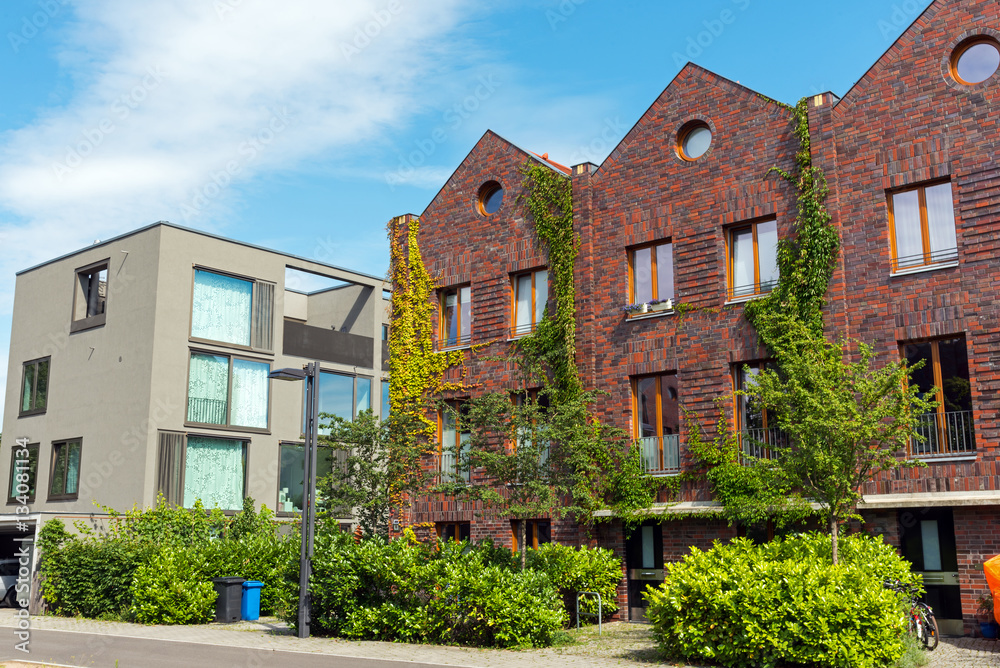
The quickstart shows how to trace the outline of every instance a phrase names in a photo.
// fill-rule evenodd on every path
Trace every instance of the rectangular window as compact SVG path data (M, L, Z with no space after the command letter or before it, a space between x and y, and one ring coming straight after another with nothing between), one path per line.
M19 416L40 414L45 412L47 403L47 391L49 376L50 357L24 362L23 368L22 387Z
M278 504L277 509L282 512L300 512L302 506L304 475L304 445L297 443L281 443L280 448ZM320 446L317 450L317 480L329 475L332 471L334 465L343 459L346 451L324 446Z
M542 269L537 271L513 276L513 321L512 336L519 336L532 333L544 315L548 296L548 277L547 270Z
M108 261L106 261L77 270L73 307L73 324L70 331L77 331L103 325L105 321L108 279Z
M933 412L922 415L916 431L923 439L913 439L910 445L910 455L917 457L951 456L975 453L976 447L972 416L971 387L965 338L954 338L905 343L901 345L901 354L910 366L923 359L923 367L914 371L910 379L925 398L937 401L938 405Z
M224 355L196 352L192 352L190 359L187 422L198 424L223 425L253 429L266 430L268 426L269 391L270 383L268 376L270 365L266 363Z
M435 528L438 538L442 540L466 541L470 541L471 537L471 522L436 522Z
M12 448L11 469L8 500L9 503L33 502L35 498L39 444L35 443L21 447L16 445Z
M381 409L380 418L384 420L389 418L391 410L390 393L390 385L388 379L383 378L381 382L381 391L382 395L381 402Z
M892 256L891 272L895 272L957 261L957 241L951 182L928 184L889 194L890 239Z
M223 510L241 510L245 494L247 454L247 442L243 440L196 436L175 432L159 432L159 452L158 491L170 502L191 509L199 499L206 509L218 507Z
M634 434L642 450L643 466L649 475L666 475L678 473L680 469L679 443L680 419L677 376L672 374L640 377L633 380L633 392L634 400L633 413L635 417Z
M319 434L328 436L332 431L323 425L329 422L329 418L322 418L323 414L339 417L352 422L360 412L371 408L372 378L361 376L353 376L325 371L321 371L319 379L319 401L320 425ZM303 414L303 434L305 431L305 414Z
M515 553L519 551L520 532L520 526L522 521L527 523L525 527L525 541L529 548L538 549L540 545L546 544L551 542L551 521L547 519L541 520L511 520L512 544L512 549Z
M59 500L76 499L78 495L82 443L80 439L53 443L51 476L48 500Z
M673 263L672 243L662 243L656 245L641 247L629 251L630 289L629 304L663 303L674 298ZM631 316L640 312L630 312Z
M471 289L468 285L443 291L441 298L439 325L439 342L441 347L450 347L466 345L471 341Z
M443 482L455 482L459 480L470 481L471 477L471 471L467 466L463 466L462 461L467 444L471 437L471 432L465 430L462 424L462 417L465 406L459 402L448 402L448 406L440 410L438 415L439 429L439 445L438 449L439 469Z
M767 293L773 289L779 278L776 255L778 238L776 220L767 220L729 228L726 236L728 247L728 269L727 274L728 299L739 299Z
M381 327L381 341L389 341L389 325L383 324Z
M751 398L737 394L735 410L737 437L744 455L760 459L769 459L773 457L772 448L785 445L787 440L782 432L777 428L772 415L770 421L767 411ZM735 389L738 393L746 390L754 385L756 377L762 369L774 369L773 362L754 362L735 365L733 372Z
M192 338L215 341L270 351L272 347L274 283L245 279L201 269L195 269L193 296L191 334Z

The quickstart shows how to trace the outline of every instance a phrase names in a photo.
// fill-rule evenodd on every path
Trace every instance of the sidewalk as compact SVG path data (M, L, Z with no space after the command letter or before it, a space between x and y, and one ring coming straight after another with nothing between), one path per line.
M514 651L320 638L298 639L284 623L272 618L251 622L186 626L154 626L59 617L31 617L31 629L86 633L120 637L161 640L253 649L303 652L321 655L478 668L553 668L567 666L575 668L617 666L623 668L649 668L650 664L673 665L661 663L647 625L616 622L604 625L604 635L598 640L597 627L588 627L577 636L579 644L546 649ZM943 638L937 650L929 654L930 662L925 668L1000 668L1000 643L990 640L967 638ZM15 623L12 609L0 609L0 628L13 628Z

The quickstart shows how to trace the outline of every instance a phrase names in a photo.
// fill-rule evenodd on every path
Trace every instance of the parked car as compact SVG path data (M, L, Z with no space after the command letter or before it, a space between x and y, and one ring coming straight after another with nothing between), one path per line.
M17 601L16 588L18 576L19 562L17 558L7 558L5 559L0 559L0 592L2 592L4 604L11 608L19 608L23 606Z

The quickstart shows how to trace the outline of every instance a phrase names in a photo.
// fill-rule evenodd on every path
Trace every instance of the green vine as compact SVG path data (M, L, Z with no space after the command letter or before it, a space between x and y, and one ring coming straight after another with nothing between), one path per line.
M443 381L445 372L448 368L465 363L463 351L438 351L434 350L432 316L434 311L432 296L436 286L423 262L418 243L419 219L398 217L389 222L388 232L391 258L392 316L389 340L390 396L393 435L390 440L389 464L397 473L393 478L395 503L401 503L399 496L404 490L419 487L420 459L434 450L437 424L428 417L428 399L446 391L463 389L463 384Z
M746 303L744 313L765 346L780 360L780 352L800 344L789 339L803 328L789 326L790 321L800 322L811 335L822 338L824 334L823 309L839 246L839 236L825 205L828 189L824 172L812 164L806 97L794 107L780 104L792 113L793 133L800 143L795 156L796 175L774 166L769 170L795 186L797 193L797 212L793 236L779 241L777 255L780 279L774 290L765 297ZM688 448L705 469L705 474L715 497L724 508L723 514L732 522L754 523L768 518L760 513L769 505L761 499L773 499L775 507L782 506L786 511L773 517L780 522L800 519L809 513L803 507L787 503L793 487L768 462L742 456L738 443L721 408L714 439L706 440L698 423L688 415Z

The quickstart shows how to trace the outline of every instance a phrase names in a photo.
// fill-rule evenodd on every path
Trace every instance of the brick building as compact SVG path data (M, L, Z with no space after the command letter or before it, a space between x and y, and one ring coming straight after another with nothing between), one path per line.
M760 365L769 357L743 316L743 303L769 291L778 277L774 257L775 241L790 234L796 212L796 191L768 169L793 170L797 145L788 108L725 78L688 63L601 165L583 164L565 168L487 132L421 215L420 244L423 258L440 285L439 348L491 342L486 354L501 352L511 339L531 330L547 293L546 259L525 216L521 168L526 161L539 161L572 181L575 224L581 246L577 265L578 361L585 385L611 393L599 408L605 418L634 433L650 475L673 475L690 466L680 409L714 420L716 399L743 385L746 365ZM1000 473L996 456L1000 378L1000 312L993 294L1000 277L1000 169L994 160L1000 145L997 109L1000 59L1000 4L986 0L936 0L841 99L829 92L808 98L812 161L825 171L831 190L827 205L840 234L841 250L827 296L826 321L830 336L842 334L872 343L883 359L927 360L915 382L940 387L938 412L923 417L924 440L908 453L928 465L887 474L864 489L865 530L880 533L923 572L943 633L971 632L977 597L986 587L980 563L1000 551ZM678 506L664 509L664 523L644 526L627 539L614 519L589 538L573 523L540 518L530 526L533 539L573 543L591 539L614 548L627 561L618 604L625 618L642 617L638 591L690 548L735 536L738 530L719 520L669 520L672 513L713 507L707 488L688 485ZM474 508L438 495L416 499L405 522L435 522L440 533L512 543L512 522L481 517ZM519 390L513 370L497 362L471 361L467 370L478 391ZM729 413L737 432L768 440L767 422L744 406L732 405ZM446 424L441 439L461 437ZM680 318L677 303L693 308Z

